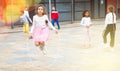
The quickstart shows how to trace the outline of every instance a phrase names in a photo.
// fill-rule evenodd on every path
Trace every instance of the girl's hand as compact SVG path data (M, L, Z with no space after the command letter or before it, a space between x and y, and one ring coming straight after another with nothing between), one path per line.
M89 28L93 25L91 24L89 25L87 25L86 28Z

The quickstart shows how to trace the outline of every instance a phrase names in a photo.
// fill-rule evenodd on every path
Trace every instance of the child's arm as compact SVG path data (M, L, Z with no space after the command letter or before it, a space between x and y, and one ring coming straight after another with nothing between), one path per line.
M32 34L34 29L34 25L33 23L30 31L29 38L30 39L32 39Z
M31 33L33 33L33 31L35 27L35 19L36 19L34 15L33 17L33 21L32 26L30 32Z
M82 17L80 24L83 25L83 19Z
M92 26L92 24L93 26L92 21L90 17L90 25L88 26Z
M55 31L56 31L57 34L58 32L58 31L51 23L48 19L47 15L46 17L46 20L45 21L47 25Z
M33 33L34 27L34 23L33 23L31 28L30 33Z
M80 24L80 25L85 26L87 25L83 22L85 21L84 18L82 18Z
M50 21L48 21L48 25L57 33L58 33L58 30L54 27L53 26Z
M32 38L32 34L35 27L35 24L34 20L35 20L33 16L33 21L30 31L29 38L31 39Z

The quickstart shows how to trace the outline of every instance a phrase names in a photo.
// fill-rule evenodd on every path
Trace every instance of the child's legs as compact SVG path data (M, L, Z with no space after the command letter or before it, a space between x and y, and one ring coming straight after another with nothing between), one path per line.
M91 40L90 33L90 28L87 28L87 33L88 41L90 44Z
M90 31L91 33L91 28L88 28L84 26L83 28L82 26L82 32L83 30L82 35L83 33L81 40L82 38L83 43L82 41L82 44L84 48L88 48L92 46L91 43L91 38Z
M40 48L43 52L43 54L46 54L47 49L46 49L45 45L45 41L41 41L43 42L40 42Z
M103 34L103 41L105 45L107 42L107 36L109 32L109 30L105 30Z
M29 33L29 24L26 24L25 29L26 29L26 33Z
M110 31L110 46L113 47L114 47L115 35L115 31Z
M35 43L36 46L40 46L39 42L37 40Z
M29 24L24 23L23 26L23 32L25 33L29 33Z
M42 41L38 43L41 45L39 46L44 47L45 46L45 42L43 41Z
M55 20L52 20L52 25L55 26L54 24Z
M60 28L59 21L57 19L56 21L58 28L59 30Z
M44 41L40 41L39 44L39 45L42 51L44 49L45 43Z
M37 46L44 47L45 46L45 42L44 41L38 42L40 41L36 41L35 44Z
M83 43L85 46L87 43L87 37L86 39L87 35L87 32L85 27L82 28L83 34L83 36L82 41L85 41L81 43Z
M27 25L23 24L23 30L24 34L26 31L26 27L25 26Z
M91 44L91 40L90 33L90 28L85 28L85 33L84 37L85 35L84 40L86 45L89 44Z

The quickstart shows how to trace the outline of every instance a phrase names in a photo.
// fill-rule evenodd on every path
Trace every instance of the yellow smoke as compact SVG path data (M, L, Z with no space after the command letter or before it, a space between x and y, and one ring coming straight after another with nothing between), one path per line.
M12 23L18 20L21 14L21 10L22 11L27 7L34 5L40 2L42 0L4 0L5 4L1 5L0 6L4 7L2 13L3 11L3 21L8 24Z

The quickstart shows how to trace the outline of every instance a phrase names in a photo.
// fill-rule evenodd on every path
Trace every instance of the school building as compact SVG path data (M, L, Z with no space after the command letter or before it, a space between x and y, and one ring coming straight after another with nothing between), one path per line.
M56 7L60 14L60 19L58 20L63 21L76 21L81 19L83 11L87 9L88 10L90 11L91 17L95 19L104 18L106 13L107 13L107 7L112 6L114 6L116 13L119 19L120 17L120 0L41 0L41 1L40 3L45 5L48 11L49 11L50 5L49 5L50 3L52 7L53 5L56 6Z
M50 14L51 6L55 5L53 6L56 6L57 10L59 11L60 17L59 21L78 21L82 18L82 14L84 10L89 10L92 18L95 19L105 18L105 14L107 13L107 7L112 6L114 6L115 10L116 13L118 18L120 18L120 0L2 0L0 3L0 22L4 20L6 24L6 22L8 23L12 23L12 22L17 20L17 18L19 18L18 11L20 11L21 6L27 5L31 6L29 7L33 9L30 9L30 17L32 18L34 14L34 9L37 3L38 4L44 4L47 9L47 10ZM24 4L25 3L27 4Z

